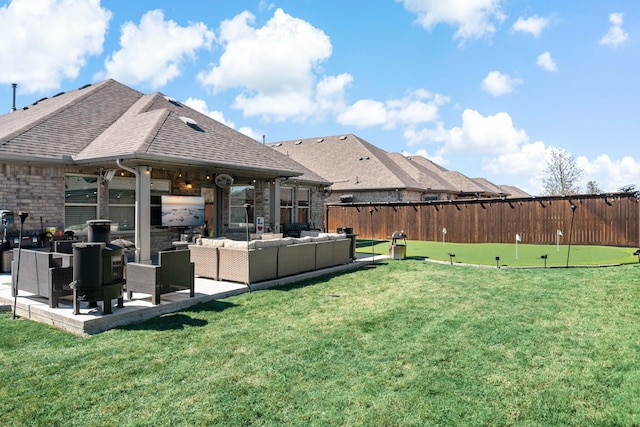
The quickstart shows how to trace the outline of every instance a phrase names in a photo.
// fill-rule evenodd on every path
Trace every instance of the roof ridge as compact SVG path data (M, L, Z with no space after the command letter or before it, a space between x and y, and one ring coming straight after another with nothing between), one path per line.
M150 117L157 115L158 117L139 143L132 147L131 153L146 153L162 125L171 112L169 109L160 109L148 111L149 106L153 104L153 102L156 98L153 94L149 95L144 94L135 102L109 126L99 135L95 139L91 141L80 151L78 157L84 151L95 145L100 146L104 140L108 140L114 135L118 135L121 127L141 116Z

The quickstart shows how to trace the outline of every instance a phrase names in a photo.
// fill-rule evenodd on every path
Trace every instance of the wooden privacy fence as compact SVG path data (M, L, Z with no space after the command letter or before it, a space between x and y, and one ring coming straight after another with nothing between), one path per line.
M513 199L486 199L420 202L343 203L326 205L325 226L327 230L334 231L340 227L352 227L359 239L387 239L395 231L404 230L410 240L443 241L462 243L514 243L518 234L521 243L546 244L565 244L604 245L640 247L640 213L639 192Z

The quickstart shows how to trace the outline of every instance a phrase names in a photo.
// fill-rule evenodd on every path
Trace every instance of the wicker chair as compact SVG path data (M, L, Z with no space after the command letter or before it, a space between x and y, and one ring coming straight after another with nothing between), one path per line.
M18 291L23 290L47 298L51 308L57 308L60 297L73 295L73 290L68 286L73 280L73 274L70 255L23 249L18 253L19 249L14 249L12 268L12 296L15 296L16 278L18 271L18 259L19 263Z
M160 304L160 295L187 289L190 291L190 297L194 297L194 264L190 259L190 250L175 250L173 251L162 251L158 253L158 265L135 263L127 263L127 274L126 285L129 299L132 299L132 293L137 292L151 294L152 299L152 303L156 305Z

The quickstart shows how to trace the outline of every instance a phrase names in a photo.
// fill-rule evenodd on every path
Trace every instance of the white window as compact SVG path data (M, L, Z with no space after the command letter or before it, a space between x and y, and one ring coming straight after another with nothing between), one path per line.
M87 229L87 220L98 219L98 214L99 180L98 176L86 175L65 175L65 200L64 225L65 230L79 231Z
M282 224L287 224L292 222L293 214L293 188L287 187L281 187L280 192L280 220Z
M253 221L254 216L255 194L255 188L251 185L232 185L230 189L229 222L229 228L243 228L247 227L251 228L254 226ZM249 205L248 209L244 209L246 204Z
M297 222L302 223L308 223L310 216L310 190L307 188L298 188L296 193L297 215Z

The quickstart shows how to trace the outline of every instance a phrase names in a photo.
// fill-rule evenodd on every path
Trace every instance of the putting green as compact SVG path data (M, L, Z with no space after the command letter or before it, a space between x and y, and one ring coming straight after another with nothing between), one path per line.
M419 257L448 262L484 265L517 266L544 266L546 260L546 266L576 266L630 264L639 263L639 257L633 254L638 248L606 246L600 246L566 245L498 244L493 243L477 244L466 244L426 241L407 241L406 253L407 257ZM357 240L357 252L362 253L388 254L392 241Z

